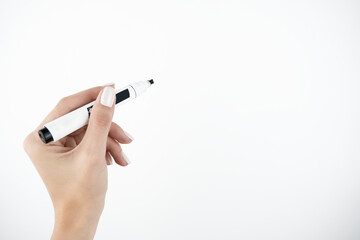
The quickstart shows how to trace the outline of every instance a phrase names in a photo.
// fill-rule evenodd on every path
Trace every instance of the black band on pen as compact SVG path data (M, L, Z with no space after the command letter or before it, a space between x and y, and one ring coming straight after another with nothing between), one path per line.
M130 94L128 89L126 89L116 94L116 100L115 104L117 104L125 100L130 97Z
M40 138L44 143L48 143L53 141L54 140L49 130L45 127L44 127L38 131L38 134Z

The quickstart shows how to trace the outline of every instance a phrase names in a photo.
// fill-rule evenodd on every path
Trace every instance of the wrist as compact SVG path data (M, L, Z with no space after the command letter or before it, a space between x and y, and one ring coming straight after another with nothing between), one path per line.
M52 240L61 239L93 239L104 205L104 201L100 201L96 203L88 203L84 202L76 203L69 203L61 205L57 205L55 208L55 222Z

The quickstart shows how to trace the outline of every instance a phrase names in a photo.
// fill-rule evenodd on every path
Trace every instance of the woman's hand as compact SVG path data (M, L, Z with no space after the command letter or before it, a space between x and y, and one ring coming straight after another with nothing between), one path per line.
M55 212L55 224L52 239L92 239L95 233L98 221L103 210L108 181L107 165L112 164L112 157L118 165L125 166L129 164L127 157L123 153L119 143L129 143L133 140L131 136L123 131L118 125L112 122L115 96L114 85L110 85L106 87L95 87L62 99L53 110L33 132L28 135L24 141L24 148L31 159L46 186L52 200ZM63 138L56 142L44 144L40 139L37 132L47 123L75 109L97 99L91 113L88 125Z

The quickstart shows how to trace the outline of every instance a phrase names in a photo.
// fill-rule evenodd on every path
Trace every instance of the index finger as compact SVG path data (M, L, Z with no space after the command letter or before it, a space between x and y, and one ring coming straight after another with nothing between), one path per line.
M102 88L107 87L105 86L97 86L99 87L94 87L80 92L66 97L62 98L55 107L45 118L40 124L38 128L42 128L45 124L78 108L90 102L95 100ZM113 83L112 85L108 85L110 86L114 85Z

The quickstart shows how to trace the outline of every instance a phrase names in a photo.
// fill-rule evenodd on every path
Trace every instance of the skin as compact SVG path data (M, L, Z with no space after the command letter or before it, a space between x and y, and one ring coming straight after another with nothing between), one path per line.
M53 203L55 215L55 222L52 239L93 239L95 234L99 219L103 210L108 183L108 175L107 166L112 164L112 157L118 165L126 166L127 162L122 155L120 143L127 144L132 141L118 125L112 122L114 106L108 107L100 103L100 98L104 87L95 87L64 98L55 107L33 132L26 137L23 144L25 150L45 184ZM97 99L92 110L88 125L56 142L45 144L40 140L37 132L47 123L75 109Z

